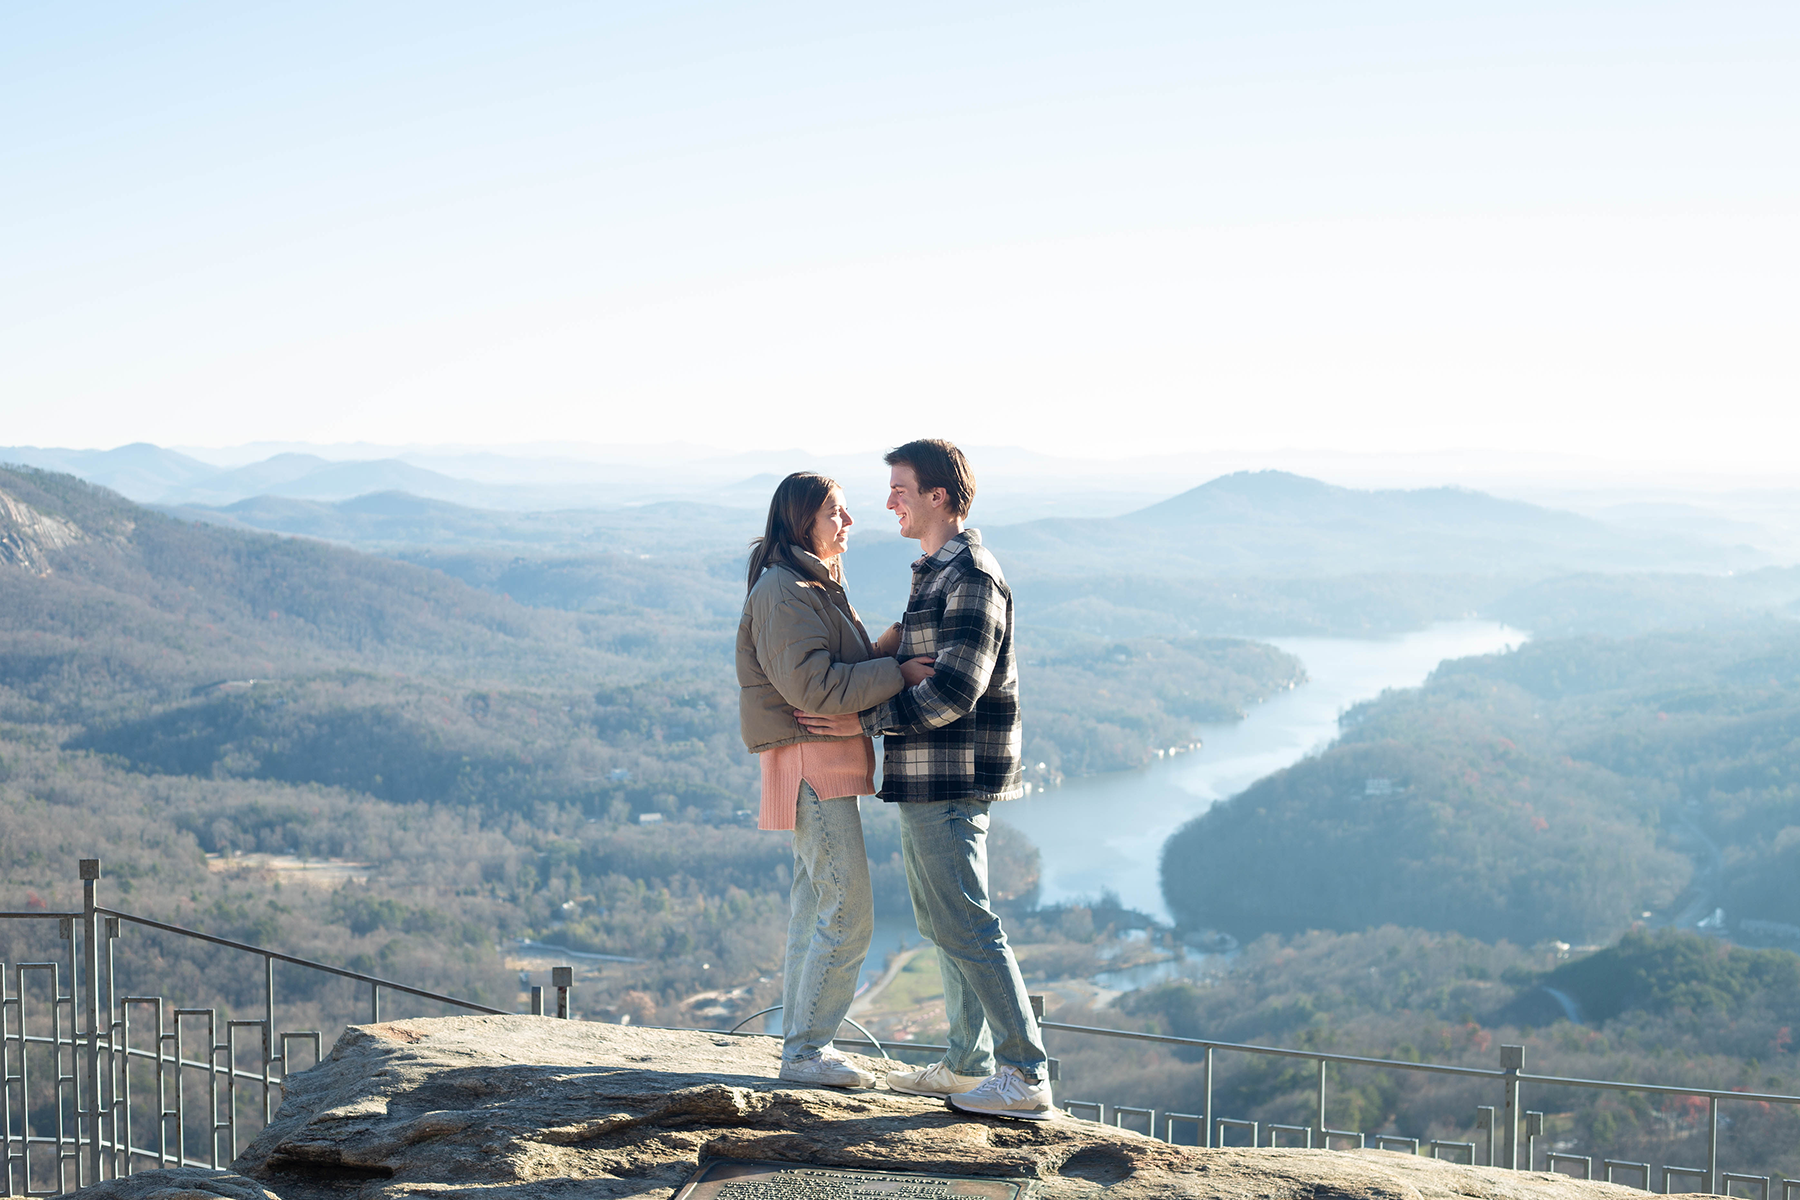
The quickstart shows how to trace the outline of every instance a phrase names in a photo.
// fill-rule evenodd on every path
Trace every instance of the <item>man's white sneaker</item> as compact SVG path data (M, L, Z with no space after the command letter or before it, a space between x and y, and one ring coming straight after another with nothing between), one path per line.
M1046 1120L1056 1115L1048 1082L1028 1080L1016 1067L1001 1065L994 1073L966 1092L951 1094L947 1098L950 1105L962 1111L1026 1120Z
M891 1090L909 1094L942 1097L967 1092L983 1082L985 1076L965 1076L949 1070L946 1064L940 1061L925 1067L893 1072L886 1076L887 1087Z
M875 1076L851 1063L844 1055L833 1047L827 1046L818 1054L802 1060L784 1060L778 1077L785 1081L835 1087L860 1088L872 1088L875 1083Z

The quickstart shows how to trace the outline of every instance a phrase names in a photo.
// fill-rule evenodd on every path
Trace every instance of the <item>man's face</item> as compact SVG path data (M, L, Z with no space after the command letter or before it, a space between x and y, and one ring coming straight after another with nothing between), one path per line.
M902 463L891 466L889 494L886 507L898 516L901 536L911 539L922 538L943 506L946 496L944 489L938 488L922 494L919 489L916 473L911 465Z

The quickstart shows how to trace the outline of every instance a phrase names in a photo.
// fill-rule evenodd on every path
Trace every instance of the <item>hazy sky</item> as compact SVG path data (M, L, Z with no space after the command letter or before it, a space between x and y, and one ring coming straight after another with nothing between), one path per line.
M334 3L9 3L0 25L0 444L657 441L841 451L932 430L967 441L1091 455L1195 448L1548 449L1651 462L1781 465L1800 435L1800 4L1774 3L1008 3Z

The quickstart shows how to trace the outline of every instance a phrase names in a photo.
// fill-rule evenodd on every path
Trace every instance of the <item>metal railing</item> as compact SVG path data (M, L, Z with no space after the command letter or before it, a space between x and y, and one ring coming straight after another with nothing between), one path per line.
M56 922L61 949L43 961L0 963L0 1195L50 1196L146 1167L219 1166L240 1152L240 1101L249 1100L251 1123L259 1128L272 1117L297 1044L311 1049L311 1066L323 1057L321 1030L279 1030L275 964L287 964L368 986L368 1020L380 1022L385 995L403 995L477 1013L500 1014L505 1010L102 906L98 903L99 860L80 861L84 905L79 912L0 912L0 921ZM163 996L121 994L115 985L113 945L129 924L251 955L253 989L260 992L260 1016L221 1020L218 1008L178 1007ZM570 1016L571 968L553 971L557 1016ZM543 990L534 987L532 1012L543 1013Z
M1521 1109L1523 1087L1574 1087L1666 1096L1703 1098L1708 1102L1706 1167L1662 1166L1662 1192L1668 1192L1671 1176L1698 1179L1704 1192L1715 1193L1734 1183L1762 1189L1756 1200L1768 1200L1772 1177L1720 1171L1718 1148L1721 1101L1800 1106L1800 1096L1525 1073L1522 1046L1501 1045L1498 1069L1416 1062L1216 1041L1042 1020L1042 997L1032 997L1033 1004L1046 1031L1187 1048L1202 1053L1200 1114L1166 1113L1166 1140L1174 1141L1175 1121L1194 1122L1201 1147L1223 1146L1219 1134L1225 1129L1248 1135L1251 1145L1275 1146L1278 1133L1306 1131L1308 1144L1328 1148L1347 1138L1378 1149L1402 1146L1417 1154L1420 1139L1393 1134L1368 1134L1332 1129L1327 1124L1327 1067L1331 1064L1484 1079L1500 1086L1502 1104L1477 1109L1476 1131L1487 1146L1483 1165L1532 1171L1536 1161L1535 1141L1543 1135L1543 1114ZM1313 1125L1263 1125L1266 1139L1259 1143L1257 1122L1215 1114L1213 1099L1216 1057L1220 1052L1314 1061L1318 1065ZM1559 1166L1580 1166L1583 1178L1593 1178L1591 1157L1552 1151L1545 1155L1545 1170L1556 1171ZM1604 1173L1609 1182L1614 1170L1641 1172L1644 1191L1651 1188L1651 1166L1645 1162L1604 1159ZM1436 1140L1429 1143L1434 1158L1439 1148L1463 1151L1474 1164L1478 1142ZM1105 1123L1107 1104L1065 1099L1063 1108L1094 1112L1094 1120ZM1780 1192L1784 1199L1800 1191L1800 1180L1781 1180ZM1136 1107L1124 1110L1134 1114L1147 1111Z
M99 860L80 861L84 905L78 912L0 912L0 921L56 922L61 949L41 960L0 966L0 1195L50 1196L146 1167L217 1166L238 1155L240 1088L260 1103L260 1124L271 1120L297 1044L309 1046L313 1065L323 1054L321 1030L278 1030L275 965L286 964L367 986L369 1022L381 1021L384 992L478 1013L504 1015L490 1006L101 906L98 902ZM1800 1200L1800 1180L1720 1170L1718 1150L1721 1100L1800 1106L1800 1096L1525 1073L1522 1046L1502 1045L1498 1068L1414 1062L1182 1037L1043 1020L1043 997L1032 996L1033 1008L1046 1032L1182 1047L1202 1055L1201 1112L1182 1113L1064 1098L1063 1109L1121 1126L1142 1124L1145 1134L1175 1143L1177 1127L1192 1127L1199 1146L1222 1146L1224 1130L1251 1146L1403 1147L1419 1154L1419 1137L1331 1128L1327 1123L1328 1068L1333 1065L1480 1079L1499 1086L1501 1104L1476 1108L1476 1141L1430 1139L1424 1153L1446 1152L1479 1165L1530 1170L1537 1164L1536 1142L1544 1133L1544 1113L1521 1109L1524 1087L1572 1087L1706 1099L1708 1111L1704 1168L1601 1158L1602 1177L1611 1182L1615 1170L1637 1175L1648 1192L1655 1177L1665 1194L1674 1179L1692 1179L1708 1193L1735 1186L1756 1189L1756 1200ZM162 996L120 994L115 986L113 945L127 924L253 956L261 1016L221 1020L218 1008L179 1007ZM1263 1124L1214 1112L1213 1089L1219 1053L1307 1060L1317 1064L1315 1118L1310 1124ZM556 1017L571 1018L572 968L552 970ZM1545 1169L1577 1166L1592 1179L1595 1159L1554 1150L1545 1155ZM530 1013L544 1015L545 989L532 987ZM943 1046L901 1042L891 1049L943 1053Z

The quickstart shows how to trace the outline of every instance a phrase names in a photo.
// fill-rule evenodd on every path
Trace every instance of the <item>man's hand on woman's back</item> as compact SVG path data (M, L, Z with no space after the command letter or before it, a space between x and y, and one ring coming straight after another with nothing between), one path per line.
M827 715L814 714L795 709L796 720L807 732L821 736L842 737L858 735L862 732L859 715L855 714Z

